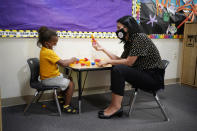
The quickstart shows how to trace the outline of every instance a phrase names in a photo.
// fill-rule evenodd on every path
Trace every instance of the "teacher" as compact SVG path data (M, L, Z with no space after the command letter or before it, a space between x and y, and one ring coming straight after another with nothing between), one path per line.
M148 38L146 34L142 33L138 24L134 18L130 16L125 16L117 20L117 29L116 33L118 37L124 45L124 50L121 56L117 56L111 53L105 49L97 42L93 41L92 45L97 51L101 51L111 58L105 61L102 61L98 64L101 66L108 64L112 64L113 66L111 72L111 83L112 99L110 105L105 109L98 112L98 117L102 119L109 119L115 116L122 116L123 112L121 105L123 98L125 85L125 81L131 84L133 88L139 88L146 91L154 90L156 91L161 88L164 88L164 66L162 63L160 55L158 50L154 44L151 39Z

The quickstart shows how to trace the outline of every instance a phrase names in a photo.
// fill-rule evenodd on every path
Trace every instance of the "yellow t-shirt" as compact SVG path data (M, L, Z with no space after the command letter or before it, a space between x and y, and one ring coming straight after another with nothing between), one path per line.
M40 53L40 76L41 80L43 80L47 78L50 78L55 77L60 75L59 68L58 70L58 65L55 63L60 60L60 59L56 53L52 50L44 47L42 47Z

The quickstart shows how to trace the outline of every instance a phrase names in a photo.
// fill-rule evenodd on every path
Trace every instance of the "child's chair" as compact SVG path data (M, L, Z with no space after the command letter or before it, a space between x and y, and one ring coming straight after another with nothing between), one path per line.
M39 69L40 71L39 67L40 67L39 63L39 59L37 58L31 58L27 60L28 66L29 64L31 74L30 81L30 87L36 89L36 91L33 98L32 99L29 104L28 103L24 111L25 114L29 108L34 101L38 102L44 92L44 91L49 90L54 90L54 95L57 106L58 112L59 112L59 116L61 116L61 111L59 103L57 96L57 89L60 87L56 86L46 86L42 85L42 83L38 80L39 76Z
M161 110L162 113L165 119L165 121L169 121L169 119L166 114L166 112L165 112L161 103L157 94L157 91L152 90L147 92L150 93L153 95L153 96L156 102ZM132 96L130 100L130 104L129 113L128 111L129 116L130 116L134 109L134 105L138 92L138 88L135 88L134 94L133 98ZM170 62L166 60L162 60L163 65L164 63L165 69L166 69L169 63Z

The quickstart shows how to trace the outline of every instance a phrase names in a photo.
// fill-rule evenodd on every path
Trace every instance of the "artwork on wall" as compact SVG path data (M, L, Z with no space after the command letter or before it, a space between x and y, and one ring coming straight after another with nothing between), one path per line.
M140 16L139 20L141 25L143 29L146 34L161 34L172 35L176 34L179 35L183 34L184 26L185 21L189 21L193 22L197 21L197 1L195 0L139 0L140 6Z

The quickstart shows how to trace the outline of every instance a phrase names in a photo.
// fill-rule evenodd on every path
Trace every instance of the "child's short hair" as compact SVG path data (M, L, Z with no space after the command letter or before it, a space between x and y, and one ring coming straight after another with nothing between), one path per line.
M57 36L57 35L56 31L55 31L44 26L43 26L39 28L38 33L38 37L37 46L40 47L41 47L42 44L42 46L46 43L44 42L48 42L51 38L53 36Z

